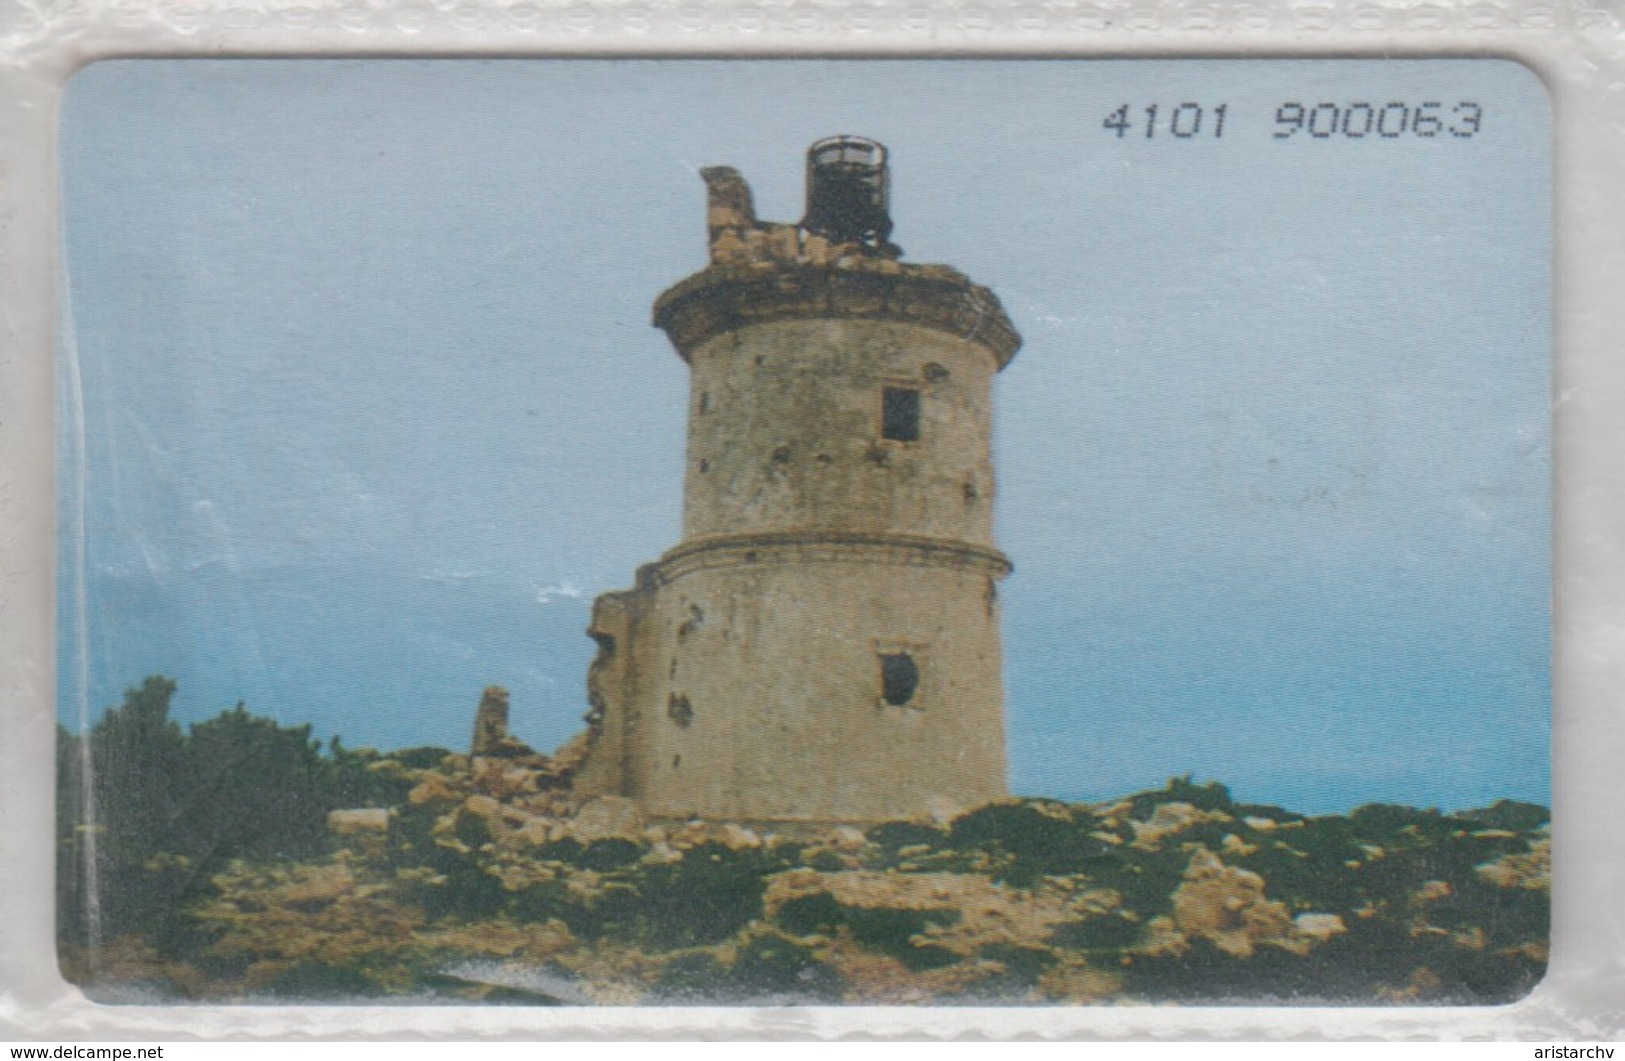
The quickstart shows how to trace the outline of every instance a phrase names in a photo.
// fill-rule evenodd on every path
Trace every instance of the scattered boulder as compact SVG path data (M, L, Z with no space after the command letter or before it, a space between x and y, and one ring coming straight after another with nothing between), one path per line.
M1293 922L1294 930L1298 935L1319 941L1324 941L1347 932L1347 927L1340 915L1325 913L1306 913L1298 914Z
M1189 803L1179 802L1169 802L1157 805L1149 820L1131 822L1135 833L1134 846L1144 849L1153 849L1166 840L1197 825L1210 822L1227 823L1234 820L1222 811L1205 811Z
M1411 896L1412 903L1419 905L1425 904L1449 897L1453 894L1453 890L1449 882L1441 880L1430 880L1422 884Z
M552 832L557 827L557 823L547 818L533 817L520 824L518 828L507 838L513 846L526 846L539 847L549 842L552 838Z
M450 804L460 801L463 797L441 774L429 773L409 793L407 798L410 805L416 807L438 804Z
M308 867L296 873L294 880L280 889L277 897L283 905L297 909L320 907L332 902L354 889L357 883L356 878L349 865L342 862Z
M540 771L505 757L473 757L470 766L470 783L476 792L501 800L510 801L524 796L537 794L541 790Z
M677 827L671 836L671 843L677 848L691 848L714 840L712 827L704 820L694 820Z
M1206 847L1198 847L1183 875L1183 882L1173 895L1174 920L1180 931L1189 937L1203 937L1226 954L1242 958L1250 957L1259 944L1269 944L1295 951L1303 949L1303 942L1294 932L1293 920L1284 904L1266 899L1263 878L1257 873L1226 865Z
M328 828L337 835L346 836L384 833L388 831L392 813L386 808L358 808L356 809L338 809L329 812L327 820Z
M826 841L827 845L835 850L850 851L862 850L867 845L867 840L862 830L852 826L843 825L835 828L831 831Z
M632 800L618 796L601 796L585 802L570 823L570 832L578 840L584 842L613 838L640 839L641 819L636 805Z
M760 848L763 843L760 837L752 830L734 823L725 823L720 828L718 838L723 845L734 850L739 850Z

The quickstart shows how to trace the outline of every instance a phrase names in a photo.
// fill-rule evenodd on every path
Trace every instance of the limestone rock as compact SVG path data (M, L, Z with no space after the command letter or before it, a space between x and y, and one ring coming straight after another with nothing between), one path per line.
M1509 854L1493 862L1476 867L1476 871L1483 880L1499 887L1543 891L1551 891L1551 845L1549 837L1531 843L1528 854Z
M532 795L540 792L539 771L516 763L513 759L502 757L474 757L471 761L471 785L477 792L499 800L510 801L526 795Z
M799 867L771 877L763 902L769 919L788 901L826 893L843 907L871 910L952 911L958 916L949 923L931 928L922 940L962 956L971 956L986 947L1004 945L1040 946L1056 925L1074 916L1060 894L1046 891L1030 892L1000 884L980 875L952 873L899 873L868 871L824 872Z
M1347 928L1340 915L1323 913L1306 913L1298 914L1293 923L1295 931L1299 935L1319 941L1323 941L1347 932Z
M1173 896L1174 920L1185 936L1206 938L1222 951L1234 957L1250 958L1258 944L1266 943L1297 951L1305 946L1293 931L1293 921L1284 904L1266 899L1263 878L1250 871L1226 865L1207 848L1197 848L1184 874L1184 880Z
M353 889L356 884L356 879L348 864L340 863L310 867L297 872L296 879L281 890L278 898L285 905L296 908L320 906L332 902Z
M1449 882L1441 880L1431 880L1422 884L1411 896L1412 902L1420 905L1446 898L1453 894L1453 890Z
M342 836L388 832L391 816L388 808L358 808L356 809L341 809L330 811L327 820L328 828L333 832Z
M673 845L679 848L688 848L698 846L714 839L712 827L706 822L701 820L692 820L677 828L670 838Z
M636 804L629 799L617 796L600 796L585 803L570 823L570 833L583 842L617 837L635 840L640 839L641 820Z
M842 825L832 830L827 842L829 846L837 850L853 851L862 849L866 846L867 840L862 830L852 826Z
M718 839L725 846L734 850L753 849L762 847L762 840L754 831L734 823L725 823L719 830Z
M468 797L462 805L461 812L482 819L485 823L492 838L499 838L505 835L509 828L505 813L507 809L502 803L490 797L476 794Z
M410 805L415 807L439 803L449 804L461 800L463 796L453 788L442 775L430 773L410 791L407 798Z
M1132 823L1135 834L1134 846L1146 849L1154 848L1166 840L1196 825L1211 822L1232 822L1230 816L1218 811L1204 811L1191 804L1182 802L1171 802L1158 805L1148 821Z
M368 772L385 780L397 782L413 780L417 773L398 760L390 758L386 758L370 763L366 768Z
M1173 919L1165 915L1158 915L1147 922L1145 940L1139 949L1141 953L1155 957L1178 957L1189 951L1189 943Z
M551 833L557 823L545 818L531 818L520 825L509 838L509 842L516 846L530 846L539 847L549 842L552 838Z

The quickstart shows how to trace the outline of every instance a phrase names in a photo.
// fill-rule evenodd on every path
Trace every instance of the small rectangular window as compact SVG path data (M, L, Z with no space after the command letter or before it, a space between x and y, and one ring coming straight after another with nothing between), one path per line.
M882 396L882 437L888 440L906 442L918 441L920 433L920 391L912 388L885 387Z

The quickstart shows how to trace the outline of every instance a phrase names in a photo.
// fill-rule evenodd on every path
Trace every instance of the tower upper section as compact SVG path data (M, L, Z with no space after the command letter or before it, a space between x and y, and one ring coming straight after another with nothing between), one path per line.
M885 149L871 141L839 136L818 142L808 153L807 217L798 225L758 221L747 184L731 167L706 168L710 264L659 296L653 317L692 368L684 540L776 535L930 540L992 553L991 393L993 376L1015 355L1021 339L993 294L950 267L899 262L891 231Z
M807 217L799 224L764 222L756 217L750 188L735 168L714 166L700 171L708 190L709 266L668 289L655 301L654 324L666 331L680 355L691 361L695 349L718 334L751 325L791 319L888 320L932 329L983 347L1001 370L1020 347L1020 338L993 293L948 266L899 262L900 249L890 243L889 180L884 147L855 137L834 137L814 144L808 155Z

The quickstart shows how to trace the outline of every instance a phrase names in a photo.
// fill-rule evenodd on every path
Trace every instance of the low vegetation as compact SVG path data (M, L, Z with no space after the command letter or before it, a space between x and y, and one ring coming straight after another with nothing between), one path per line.
M1380 804L1325 818L1234 802L1223 786L1181 780L1104 805L1012 798L945 821L775 829L734 823L643 824L612 799L587 802L534 784L541 772L426 748L386 755L313 742L306 727L288 729L237 708L183 732L167 716L173 683L151 678L83 738L62 734L59 845L64 970L96 997L180 997L221 1001L386 999L531 1004L1058 1004L1147 1002L1496 1004L1527 993L1546 967L1550 879L1546 810L1512 801L1456 815Z

